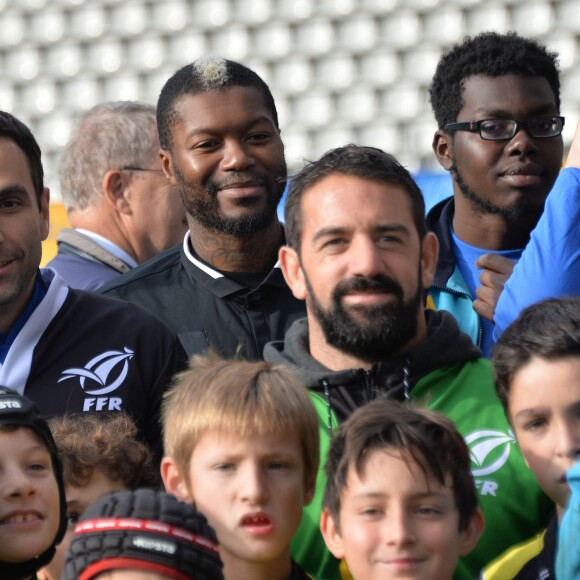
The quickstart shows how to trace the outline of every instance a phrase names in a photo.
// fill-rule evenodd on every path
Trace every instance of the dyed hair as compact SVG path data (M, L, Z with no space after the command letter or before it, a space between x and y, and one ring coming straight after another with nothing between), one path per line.
M26 156L39 209L40 207L40 199L44 189L44 172L41 159L41 150L36 140L28 127L12 115L4 111L0 111L0 139L7 139L13 141L23 152Z
M535 357L552 360L574 357L580 357L580 296L555 299L548 299L524 309L519 316L503 333L492 350L492 362L496 392L509 418L507 411L511 384L516 374Z
M463 106L464 81L469 77L476 75L495 77L511 74L529 77L536 76L545 78L553 91L558 112L560 108L560 84L557 54L547 51L543 45L512 32L505 34L493 32L485 32L473 37L467 37L440 58L429 91L431 105L440 130L447 123L456 122L459 113Z
M158 155L159 147L157 142L156 111L154 106L130 101L100 103L82 116L72 133L63 154L60 170L61 193L67 210L76 209L82 210L100 203L102 199L102 180L107 171L127 167L137 167L148 168Z
M187 474L194 449L205 433L215 430L233 434L240 438L256 435L260 436L287 431L298 434L304 460L305 486L311 485L315 480L319 462L319 442L318 419L306 388L291 371L281 366L272 366L265 361L225 360L212 353L207 356L192 357L190 369L177 375L175 385L166 393L162 407L162 419L165 454L173 458L179 471L183 474Z
M124 413L105 414L97 413L76 414L51 419L49 425L56 443L63 470L64 484L82 488L87 485L97 468L101 469L110 480L122 482L128 490L143 487L158 488L160 483L159 475L153 464L152 455L146 445L136 439L137 429L132 419Z
M392 400L378 399L356 410L346 422L342 424L338 433L331 442L325 467L327 482L324 498L324 505L330 512L338 529L340 524L341 495L348 486L349 471L354 470L360 478L364 475L369 456L375 451L398 450L406 463L417 463L427 479L434 479L443 486L451 479L456 506L459 512L459 531L465 530L474 516L478 503L474 481L470 469L471 462L468 449L463 438L456 429L452 421L440 414L429 410L406 407Z
M318 161L310 162L291 178L284 209L285 217L285 232L288 245L299 251L302 231L302 222L301 201L305 192L330 175L347 175L369 180L402 186L408 194L411 205L413 218L421 241L425 236L427 231L425 219L425 207L423 195L409 172L391 155L377 148L350 144L326 152Z
M221 58L211 57L205 57L196 60L192 63L181 68L166 82L160 93L157 106L157 122L161 147L170 152L172 147L171 128L180 119L174 105L184 96L208 92L225 91L233 87L252 87L258 90L263 96L265 105L271 112L276 128L278 128L278 116L274 100L268 85L252 70L239 63Z

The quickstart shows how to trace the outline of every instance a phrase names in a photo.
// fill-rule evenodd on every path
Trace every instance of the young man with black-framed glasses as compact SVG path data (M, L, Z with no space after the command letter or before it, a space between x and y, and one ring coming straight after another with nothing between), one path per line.
M439 239L441 248L434 282L429 292L437 309L446 309L454 314L464 332L468 333L487 357L493 342L493 309L505 282L518 260L543 210L545 200L558 174L562 162L564 118L560 116L560 82L556 55L547 51L542 45L513 33L501 34L488 32L464 40L440 58L430 90L431 104L439 127L434 136L433 149L440 165L452 174L453 182L453 198L440 203L429 212L428 223Z

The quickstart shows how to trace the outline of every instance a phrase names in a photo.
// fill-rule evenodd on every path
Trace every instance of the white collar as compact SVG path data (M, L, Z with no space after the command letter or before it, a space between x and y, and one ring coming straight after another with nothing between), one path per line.
M75 228L78 232L83 234L92 239L96 243L111 254L117 258L124 262L132 268L138 267L138 264L134 258L117 245L103 236L89 230L82 228Z

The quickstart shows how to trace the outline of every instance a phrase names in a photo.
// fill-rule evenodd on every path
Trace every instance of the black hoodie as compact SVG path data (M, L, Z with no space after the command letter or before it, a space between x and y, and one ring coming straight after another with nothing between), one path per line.
M447 364L461 363L481 357L481 352L466 334L461 332L453 316L444 311L426 310L427 328L427 339L407 353L389 356L377 363L368 371L362 368L339 371L331 371L310 356L307 318L301 319L293 324L287 333L284 341L269 342L264 349L264 359L273 364L282 364L292 368L296 372L307 387L325 394L330 400L331 407L337 414L338 420L342 421L356 409L374 398L378 394L385 394L390 398L401 400L410 397L413 387L421 378Z

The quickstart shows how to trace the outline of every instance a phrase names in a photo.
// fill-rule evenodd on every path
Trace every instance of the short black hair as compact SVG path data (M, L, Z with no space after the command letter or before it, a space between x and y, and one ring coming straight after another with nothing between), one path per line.
M44 187L44 172L41 160L41 151L39 146L31 131L25 124L9 113L0 110L0 138L12 140L23 152L27 159L33 184L39 207L40 207L40 201Z
M549 52L543 45L512 32L505 34L493 32L485 32L473 37L467 37L440 58L429 91L431 105L439 128L443 128L445 124L455 122L463 105L464 80L473 75L483 75L495 77L511 74L526 76L536 76L546 78L555 96L557 110L560 111L560 85L557 53Z
M274 99L268 86L254 71L239 63L221 58L209 57L199 59L181 68L166 82L161 91L157 106L157 120L158 130L161 147L166 150L171 151L171 127L178 120L175 109L175 104L182 96L214 91L224 91L236 86L253 87L260 91L264 98L265 104L272 114L276 128L279 129L277 112Z
M495 389L507 413L510 388L515 375L534 357L552 360L574 356L580 358L580 296L547 299L523 310L519 316L503 333L492 350L492 360Z
M351 144L327 151L318 161L310 162L301 170L291 177L284 210L286 239L289 246L299 251L302 226L301 203L304 192L330 175L339 174L356 176L365 179L399 185L403 186L410 198L413 217L421 241L427 233L425 218L425 208L424 199L421 191L409 172L391 155L377 148Z

